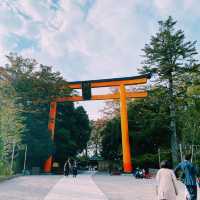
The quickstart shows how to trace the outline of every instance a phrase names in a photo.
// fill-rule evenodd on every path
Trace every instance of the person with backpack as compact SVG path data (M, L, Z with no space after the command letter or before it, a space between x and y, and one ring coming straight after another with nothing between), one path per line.
M191 160L192 156L191 154L187 154L185 157L185 160L179 163L175 169L174 171L177 177L177 172L180 171L182 171L182 178L183 182L185 185L187 190L187 194L186 199L189 198L188 200L197 200L197 171L196 167L192 164Z

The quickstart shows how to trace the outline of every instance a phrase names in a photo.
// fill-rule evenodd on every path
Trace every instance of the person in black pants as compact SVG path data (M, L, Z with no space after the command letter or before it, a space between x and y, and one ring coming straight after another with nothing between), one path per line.
M66 160L65 164L64 165L64 175L67 176L69 175L70 168L70 164L69 160Z
M193 164L191 163L191 159L192 155L190 154L189 154L185 156L185 160L178 164L174 171L177 176L177 171L181 170L183 173L183 181L185 185L189 195L189 200L197 200L197 170Z
M75 160L72 168L72 172L74 179L77 175L77 164Z

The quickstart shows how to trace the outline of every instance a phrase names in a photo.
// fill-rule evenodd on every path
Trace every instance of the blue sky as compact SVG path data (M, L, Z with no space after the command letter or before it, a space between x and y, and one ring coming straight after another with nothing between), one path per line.
M54 66L54 70L60 71L66 79L70 81L130 76L137 74L137 70L141 65L141 56L144 44L149 42L150 36L158 30L157 21L165 18L170 15L178 21L178 27L184 30L188 40L199 40L200 32L200 11L200 0L98 0L0 0L0 66L6 62L5 55L9 52L16 52L25 56L35 58L40 63ZM102 108L104 102L91 102L84 104L91 118L96 118L99 116L98 109ZM199 42L196 47L200 49Z

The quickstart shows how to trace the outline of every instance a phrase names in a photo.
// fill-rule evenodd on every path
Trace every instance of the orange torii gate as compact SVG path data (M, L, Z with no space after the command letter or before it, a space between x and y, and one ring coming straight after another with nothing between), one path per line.
M52 141L54 138L55 123L57 103L59 102L72 101L97 100L120 99L121 126L122 138L123 161L123 166L124 172L128 173L132 172L132 168L130 148L129 139L128 126L128 122L127 107L126 98L144 98L149 94L145 91L126 92L125 85L132 85L145 84L150 77L150 73L145 75L122 78L105 79L84 81L68 82L68 87L72 89L82 89L82 96L74 96L60 97L55 99L55 101L51 102L50 107L50 111L49 115L50 119L49 122L48 127L51 133ZM91 88L100 88L102 87L118 87L119 92L112 94L96 95L92 95ZM48 173L51 172L52 164L52 157L51 155L45 163L44 167L44 171Z

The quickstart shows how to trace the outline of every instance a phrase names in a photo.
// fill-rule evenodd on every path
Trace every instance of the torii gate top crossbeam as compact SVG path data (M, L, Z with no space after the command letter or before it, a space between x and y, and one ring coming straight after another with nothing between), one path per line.
M82 88L81 84L84 82L89 82L91 84L91 88L105 87L118 86L122 84L124 85L128 85L145 84L147 82L147 78L148 80L151 76L150 74L146 74L144 75L136 76L121 78L104 79L96 80L78 81L72 82L68 82L68 87L72 88L73 89L80 89Z
M112 94L98 95L92 95L91 92L91 88L108 87L126 85L130 85L145 84L147 81L151 76L150 74L146 74L144 75L136 76L121 78L104 79L96 80L79 81L73 82L68 82L68 87L72 89L82 89L82 96L74 96L62 97L56 98L56 102L73 101L96 100L117 99L121 98L119 93ZM137 91L133 92L126 92L126 97L129 98L142 98L147 96L147 92L145 91Z

